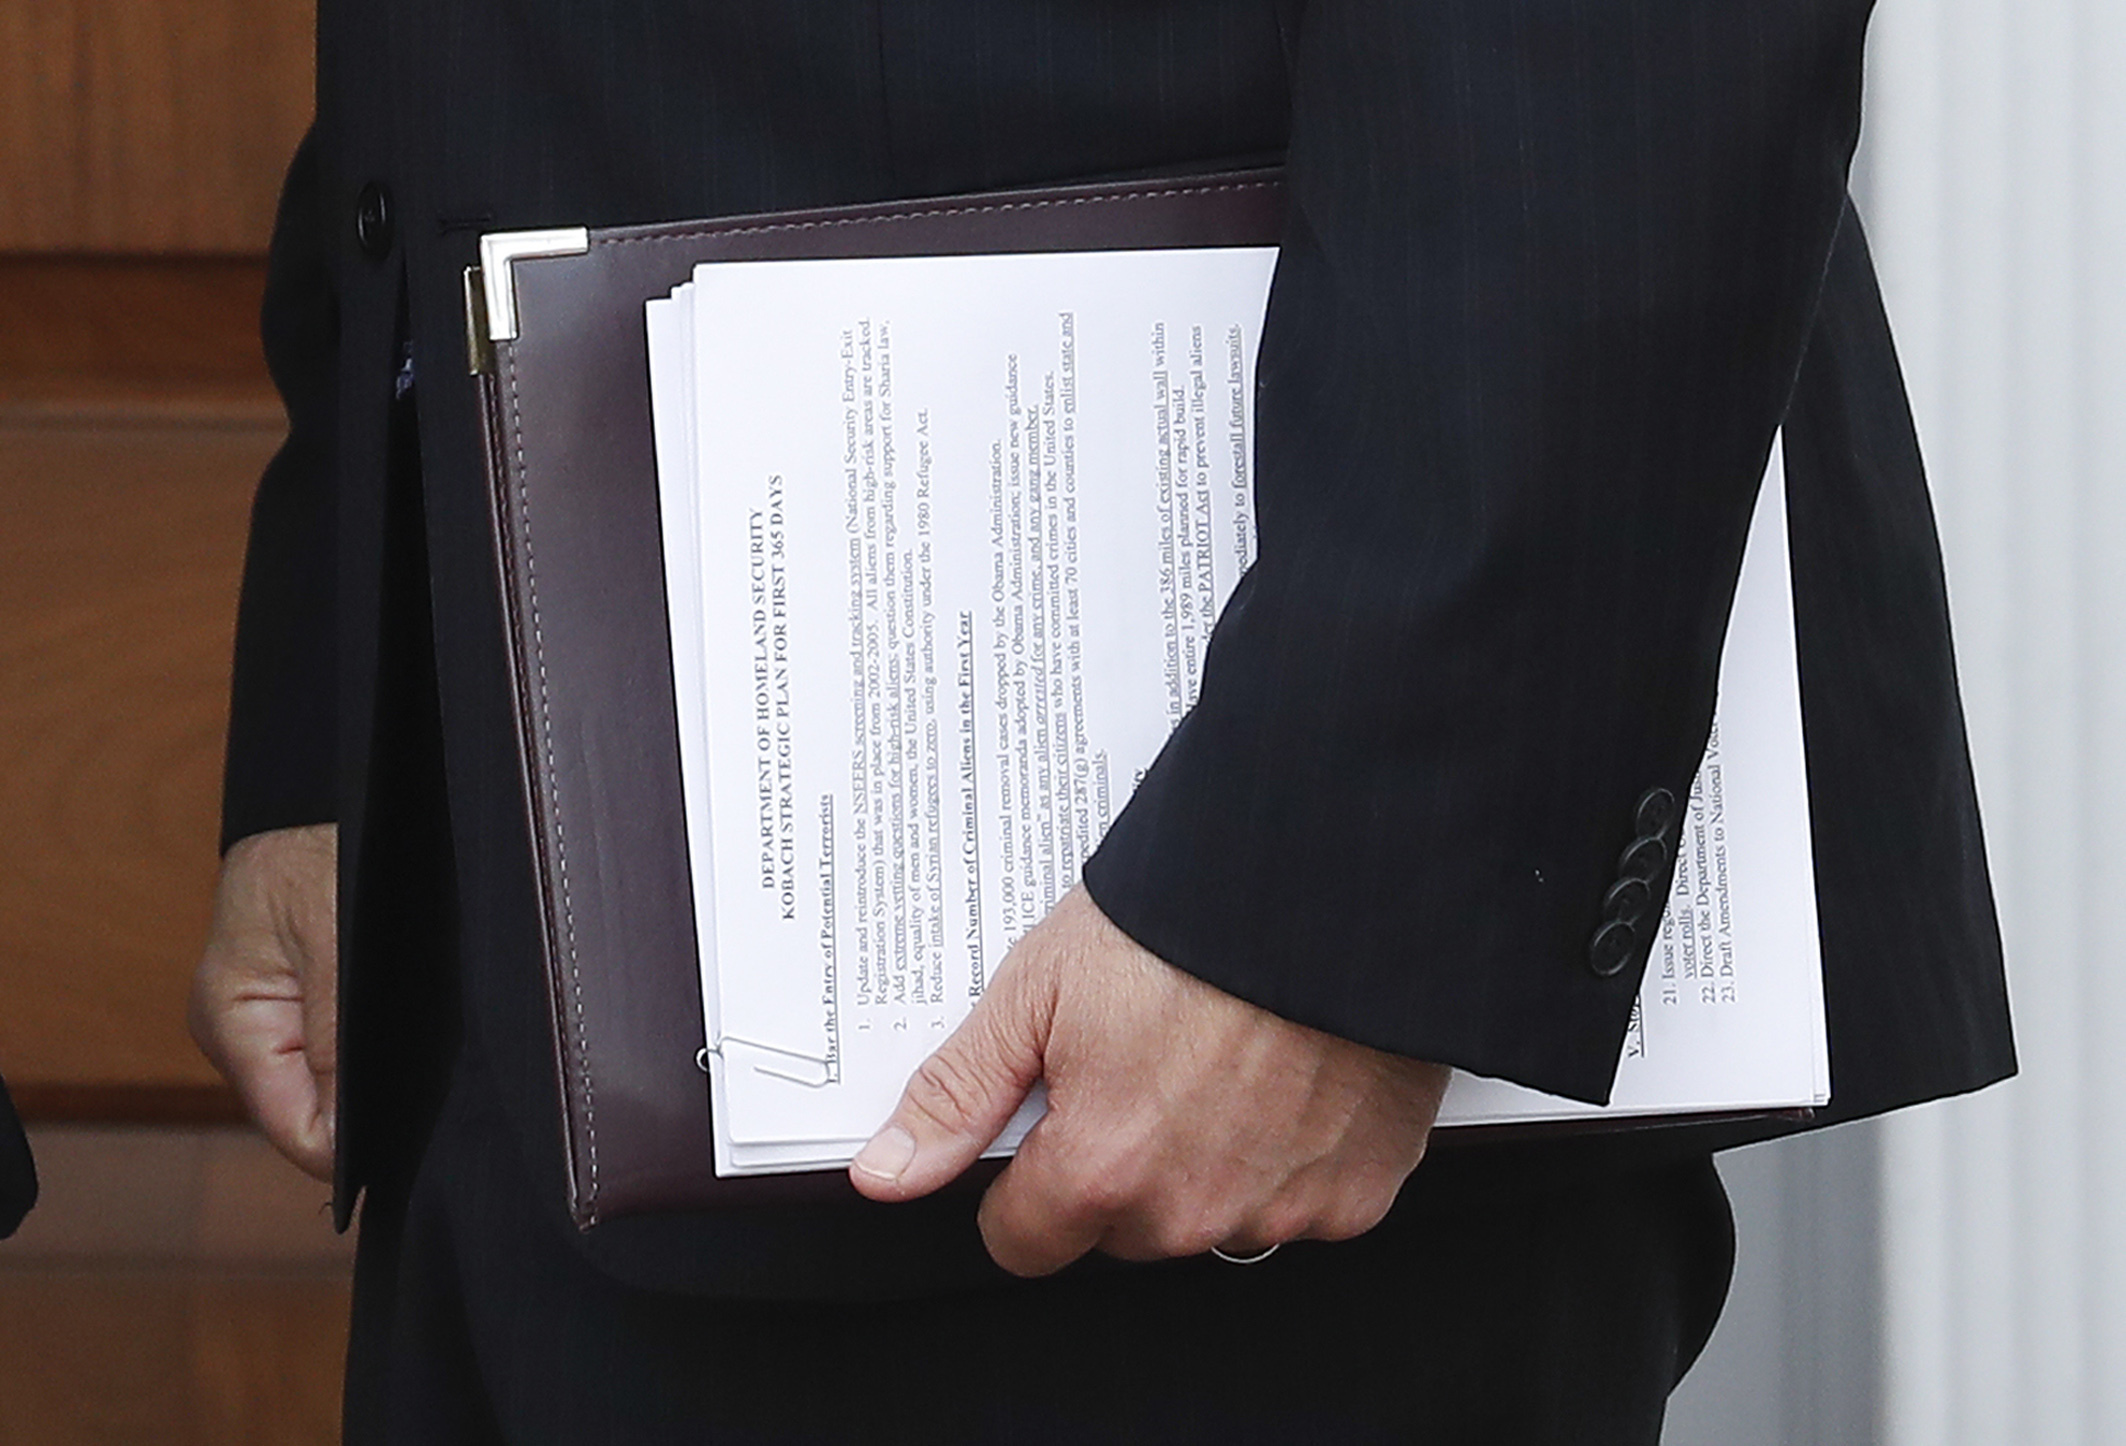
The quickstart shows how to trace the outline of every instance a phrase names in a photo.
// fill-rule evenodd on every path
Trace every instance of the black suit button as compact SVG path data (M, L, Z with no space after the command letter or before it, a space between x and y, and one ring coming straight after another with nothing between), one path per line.
M373 259L381 259L389 253L394 239L394 220L390 195L387 189L376 181L364 185L358 196L355 219L357 240L363 253Z
M1656 837L1665 835L1676 816L1676 799L1672 791L1657 787L1644 792L1635 806L1635 822L1640 835Z
M1591 941L1589 955L1589 967L1598 977L1609 978L1620 972L1634 951L1638 942L1636 930L1629 924L1618 920L1604 924Z
M1661 837L1643 837L1633 841L1619 858L1616 872L1619 879L1635 879L1650 885L1667 863L1668 849Z
M1603 908L1605 918L1636 926L1643 918L1651 899L1651 890L1645 882L1635 879L1624 879L1614 885L1605 896Z

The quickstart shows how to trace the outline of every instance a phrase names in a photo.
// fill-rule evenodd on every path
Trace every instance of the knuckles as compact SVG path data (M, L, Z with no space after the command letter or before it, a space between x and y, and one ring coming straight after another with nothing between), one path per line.
M1079 1227L1099 1227L1107 1250L1130 1260L1196 1256L1237 1241L1250 1250L1301 1239L1342 1242L1362 1236L1380 1224L1394 1204L1397 1191L1358 1181L1331 1196L1283 1195L1248 1210L1224 1199L1192 1199L1107 1179L1088 1181L1057 1202L1059 1216Z
M1197 1217L1166 1220L1150 1234L1157 1254L1166 1258L1179 1258L1204 1254L1233 1237L1236 1232L1235 1224L1219 1217Z
M1146 1214L1154 1193L1146 1171L1131 1159L1112 1156L1081 1157L1058 1184L1057 1203L1062 1217L1076 1225L1108 1225Z
M1038 1188L1046 1220L1069 1235L1096 1239L1106 1252L1132 1261L1197 1256L1215 1247L1257 1249L1294 1240L1347 1241L1376 1228L1392 1207L1406 1175L1398 1159L1375 1161L1344 1155L1340 1164L1315 1159L1302 1176L1288 1175L1273 1185L1249 1173L1198 1160L1196 1168L1178 1168L1171 1152L1160 1148L1160 1130L1135 1131L1126 1123L1112 1120L1092 1137L1079 1130L1057 1130L1045 1140Z
M905 1093L907 1104L945 1132L959 1134L973 1127L985 1114L984 1105L992 1093L979 1070L961 1054L940 1052L927 1057L911 1075Z
M1281 1202L1274 1202L1258 1214L1253 1229L1245 1232L1248 1239L1261 1241L1263 1245L1280 1244L1294 1239L1321 1236L1319 1210L1298 1202Z
M1311 1238L1333 1242L1354 1239L1369 1232L1382 1222L1392 1205L1392 1194L1384 1198L1368 1195L1339 1201L1323 1212L1308 1232Z

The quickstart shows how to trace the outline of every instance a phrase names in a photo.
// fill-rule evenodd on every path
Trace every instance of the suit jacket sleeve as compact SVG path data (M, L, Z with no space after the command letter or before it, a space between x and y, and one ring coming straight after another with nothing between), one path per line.
M222 848L253 832L336 819L336 666L334 428L337 321L315 136L305 138L290 167L277 217L261 324L267 359L289 417L289 435L261 478L253 508L238 620L223 799Z
M1164 959L1288 1017L1375 1046L1589 1100L1605 1099L1670 878L1676 827L1650 789L1685 798L1706 740L1725 625L1757 484L1796 374L1842 208L1858 120L1865 0L1315 0L1294 35L1290 216L1260 355L1257 447L1260 554L1216 628L1199 699L1086 868L1087 887L1116 923ZM1599 949L1623 852L1647 834L1660 840L1646 907Z

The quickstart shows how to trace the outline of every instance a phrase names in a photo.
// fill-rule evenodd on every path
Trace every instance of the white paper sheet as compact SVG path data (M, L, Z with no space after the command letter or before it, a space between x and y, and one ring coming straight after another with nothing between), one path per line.
M1254 353L1275 252L1253 249L712 264L648 312L675 669L720 1173L816 1168L844 1163L887 1113L911 1070L960 1020L1013 940L1064 892L1193 696L1212 622L1253 554L1251 442ZM1823 1098L1820 988L1781 511L1772 488L1756 522L1724 678L1723 727L1691 807L1704 826L1708 898L1699 901L1694 838L1619 1073L1616 1111L1785 1106ZM1557 1118L1580 1108L1504 1084L1461 1077L1448 1098L1455 1119ZM1007 1151L1040 1111L1037 1097L997 1145Z
M1754 516L1725 646L1714 732L1687 802L1674 883L1606 1108L1578 1104L1497 1080L1457 1074L1443 1105L1440 1123L1499 1123L1592 1116L1773 1109L1827 1104L1830 1090L1784 500L1783 446L1776 444Z

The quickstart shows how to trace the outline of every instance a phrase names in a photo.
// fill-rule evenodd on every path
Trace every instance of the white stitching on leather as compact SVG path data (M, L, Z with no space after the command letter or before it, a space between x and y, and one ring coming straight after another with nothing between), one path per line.
M872 216L833 218L800 222L779 222L740 227L723 227L712 224L689 230L658 229L649 234L599 237L593 240L597 245L619 245L716 236L743 236L789 231L872 225L976 214L1090 205L1123 204L1139 201L1275 188L1280 182L1254 181L1169 188L1165 190L1118 195L1106 194L945 207L914 211L898 211Z
M595 1220L599 1188L594 1085L590 1071L580 966L553 747L550 697L543 643L528 499L527 470L520 411L517 367L513 350L509 362L511 427L515 464L520 527L525 556L525 590L529 605L540 702L540 731L548 809L552 820L561 893L565 940L576 1025L576 1064L584 1090L584 1129L589 1170L588 1212Z
M529 602L540 697L540 725L547 804L552 819L576 1029L576 1061L584 1092L584 1130L589 1170L588 1213L596 1219L599 1188L594 1084L590 1071L579 958L553 752L550 699L544 653L529 510L516 359L513 347L509 362L511 422L520 526L525 556L525 591ZM965 215L1161 199L1274 188L1275 182L1259 181L1170 188L1158 191L944 207L874 216L763 224L736 228L709 226L683 231L660 230L654 234L600 238L599 244L612 245L713 236L736 236L875 224Z

